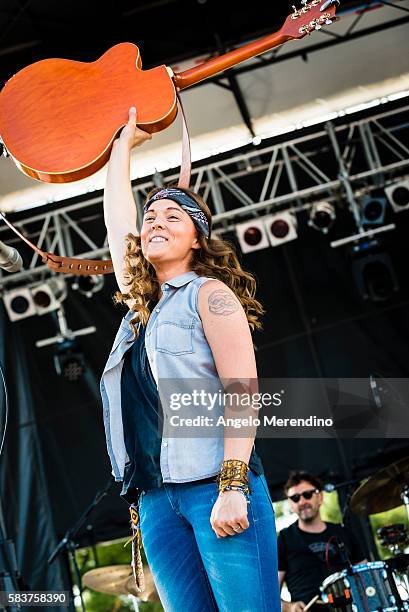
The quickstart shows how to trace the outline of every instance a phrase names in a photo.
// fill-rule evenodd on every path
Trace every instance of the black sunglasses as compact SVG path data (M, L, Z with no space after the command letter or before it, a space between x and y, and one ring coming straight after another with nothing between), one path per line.
M311 499L313 495L320 492L319 489L310 489L312 490L307 490L299 494L298 493L291 496L288 496L288 500L289 499L295 503L298 503L302 497L307 500Z

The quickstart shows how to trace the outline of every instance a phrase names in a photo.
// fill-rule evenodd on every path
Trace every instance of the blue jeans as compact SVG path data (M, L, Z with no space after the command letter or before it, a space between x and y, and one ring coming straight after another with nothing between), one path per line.
M213 612L219 610L223 612L281 612L278 582L277 551L274 512L264 475L257 476L250 472L250 484L252 492L248 509L249 528L237 535L218 538L211 527L210 520L211 511L218 495L217 483L189 483L167 484L142 494L140 501L141 534L146 555L165 612Z

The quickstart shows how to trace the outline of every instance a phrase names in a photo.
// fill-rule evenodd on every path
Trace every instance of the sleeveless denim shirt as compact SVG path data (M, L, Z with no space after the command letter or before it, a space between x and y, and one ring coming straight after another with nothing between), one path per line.
M198 276L195 272L191 271L161 284L162 296L150 315L145 332L145 346L152 374L157 384L162 379L192 379L197 378L209 380L214 388L221 386L211 350L206 338L198 311L198 293L201 286L211 278ZM122 481L124 477L125 465L129 460L125 449L121 404L121 375L126 351L130 348L133 336L129 323L136 315L130 310L122 320L102 376L100 385L103 407L104 423L108 453L111 461L113 475L116 481ZM216 437L186 438L170 437L161 439L160 464L163 482L167 483L187 482L206 478L218 474L224 457L224 438ZM258 459L253 446L252 456ZM219 407L221 415L223 407ZM264 471L260 465L260 472Z

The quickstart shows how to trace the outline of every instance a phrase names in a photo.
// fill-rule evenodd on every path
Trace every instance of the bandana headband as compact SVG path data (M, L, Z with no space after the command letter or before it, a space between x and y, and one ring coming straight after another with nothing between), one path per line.
M164 188L152 196L145 204L143 210L144 214L147 212L151 204L155 201L164 199L168 199L173 201L180 205L183 210L191 217L194 224L199 231L208 239L210 235L210 231L208 221L205 215L195 200L181 190L176 188Z

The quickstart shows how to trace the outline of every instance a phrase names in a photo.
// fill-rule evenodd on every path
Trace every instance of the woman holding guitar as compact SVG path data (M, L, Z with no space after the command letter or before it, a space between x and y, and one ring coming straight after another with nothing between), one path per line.
M177 188L155 189L147 198L140 235L136 231L136 210L129 176L130 150L152 137L136 126L136 110L131 107L127 124L113 144L104 196L104 213L110 249L119 290L115 300L125 303L129 309L121 324L101 381L107 444L115 479L123 482L122 496L129 502L139 502L139 521L144 549L164 608L168 611L280 611L274 512L260 460L254 450L254 435L240 438L228 435L226 427L218 437L202 436L160 438L157 433L158 382L162 379L203 379L220 384L220 380L257 380L256 364L250 329L261 327L258 317L264 310L255 297L255 278L242 269L231 245L211 236L211 212L201 198L190 190Z

